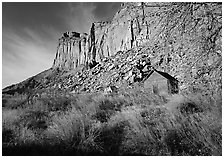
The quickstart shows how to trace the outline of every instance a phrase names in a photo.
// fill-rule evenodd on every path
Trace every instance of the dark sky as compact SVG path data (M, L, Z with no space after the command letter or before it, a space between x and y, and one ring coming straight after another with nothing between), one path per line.
M88 33L92 22L97 21L105 21L110 20L120 7L120 3L105 2L101 3L90 3L84 2L80 3L76 2L72 3L52 2L3 2L2 5L2 77L2 87L17 83L51 67L54 59L59 38L64 31L71 31L84 32Z

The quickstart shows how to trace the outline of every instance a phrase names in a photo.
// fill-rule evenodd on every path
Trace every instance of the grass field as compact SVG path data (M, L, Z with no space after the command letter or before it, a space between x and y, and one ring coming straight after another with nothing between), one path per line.
M41 97L35 100L32 105L27 105L23 98L22 105L17 108L13 106L3 108L2 123L2 135L3 155L81 155L165 155L222 155L222 125L221 98L217 98L196 94L165 96L154 95L144 91L132 91L108 95L103 94L67 95Z

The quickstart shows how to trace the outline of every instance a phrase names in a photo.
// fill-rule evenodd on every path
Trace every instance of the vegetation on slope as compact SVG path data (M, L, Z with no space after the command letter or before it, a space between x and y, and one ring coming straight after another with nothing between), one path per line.
M81 94L77 95L59 94L52 96L48 100L44 96L38 99L28 106L25 102L19 107L14 109L7 107L3 109L3 155L221 155L222 151L221 118L221 99L216 98L206 97L196 94L165 96L151 94L143 89L137 89L115 94Z

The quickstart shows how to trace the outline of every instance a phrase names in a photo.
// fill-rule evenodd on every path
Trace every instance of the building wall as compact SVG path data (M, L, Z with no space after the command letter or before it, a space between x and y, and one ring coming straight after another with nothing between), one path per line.
M158 92L159 94L166 93L167 95L168 91L167 79L161 75L156 72L153 72L150 76L144 83L144 88L148 89L153 92L153 87L158 87ZM154 89L155 91L155 88Z

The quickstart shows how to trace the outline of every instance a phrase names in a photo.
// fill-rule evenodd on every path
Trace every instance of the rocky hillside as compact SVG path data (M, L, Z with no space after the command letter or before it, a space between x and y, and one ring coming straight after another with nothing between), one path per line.
M123 3L120 10L116 13L112 21L108 22L97 22L93 23L89 33L78 33L73 31L64 33L60 39L52 68L49 69L18 84L7 87L2 92L6 94L23 93L27 93L31 91L44 91L48 89L64 90L72 92L80 92L84 91L91 92L100 91L109 86L115 86L118 88L126 87L141 86L141 82L147 74L154 68L168 73L179 80L180 91L188 91L208 93L219 92L221 95L221 72L222 66L221 62L222 46L222 3L150 3Z

